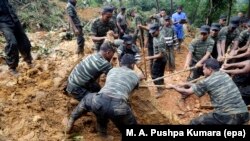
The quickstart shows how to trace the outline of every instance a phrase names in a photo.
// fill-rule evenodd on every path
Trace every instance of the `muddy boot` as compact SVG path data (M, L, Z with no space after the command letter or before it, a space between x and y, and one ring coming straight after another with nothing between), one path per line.
M163 94L164 88L157 88L156 96L156 100L157 99L163 96Z
M9 70L10 74L14 76L18 76L19 74L17 70L15 69L17 68L9 68Z
M70 134L73 128L73 127L75 120L74 119L70 117L67 124L66 129L65 133L66 132L68 134Z

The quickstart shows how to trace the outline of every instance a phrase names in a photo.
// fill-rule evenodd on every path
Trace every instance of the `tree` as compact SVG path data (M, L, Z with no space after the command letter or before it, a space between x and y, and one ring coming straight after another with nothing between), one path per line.
M157 8L158 13L160 11L159 4L159 0L156 0Z

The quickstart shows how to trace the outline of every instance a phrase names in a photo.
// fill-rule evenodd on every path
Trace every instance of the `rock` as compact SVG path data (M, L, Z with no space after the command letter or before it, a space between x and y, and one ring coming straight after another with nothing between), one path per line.
M32 131L30 133L18 139L18 141L27 141L32 139L33 137L34 139L35 133L36 132Z
M37 122L41 120L42 119L40 115L37 115L33 117L33 122Z
M47 95L48 94L42 91L38 91L38 93L37 91L35 96L37 101L42 100L40 99L45 99Z

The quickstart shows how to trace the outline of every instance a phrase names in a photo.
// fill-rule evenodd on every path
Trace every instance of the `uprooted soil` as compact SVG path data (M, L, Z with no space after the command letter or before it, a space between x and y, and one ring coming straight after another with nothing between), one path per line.
M96 125L95 117L91 112L77 120L74 126L73 133L69 135L64 134L65 124L67 121L69 114L78 103L76 100L63 94L61 87L62 82L64 82L72 68L83 58L92 53L93 42L86 38L85 51L85 56L79 56L75 54L76 46L76 39L70 41L66 40L62 40L61 31L45 32L39 32L28 34L33 46L32 53L34 60L34 65L31 69L21 60L18 68L19 76L13 76L9 74L7 65L3 62L6 62L0 56L0 141L24 141L28 140L33 141L81 140L88 141L95 141L102 140L96 135L95 123ZM139 88L134 91L130 100L131 106L139 124L144 124L165 125L163 124L173 125L188 124L191 119L211 110L200 108L205 105L209 105L207 97L200 99L194 96L189 97L185 101L181 101L181 95L173 90L165 90L163 97L155 100L155 87ZM187 52L187 46L193 38L187 37L182 46L182 53L176 53L176 72L182 70ZM165 83L179 83L186 80L188 72L165 78ZM113 136L115 141L120 140L121 137L119 132L111 122L108 131L109 135ZM101 79L102 85L106 79ZM111 64L118 65L115 61ZM165 75L170 74L166 70ZM1 48L4 48L2 43ZM149 74L149 70L146 72Z
M1 60L0 73L0 138L4 140L54 140L98 140L95 128L95 118L92 113L88 113L76 122L74 128L73 133L69 135L64 134L65 124L70 113L77 103L73 98L66 96L60 88L61 83L64 81L71 69L81 58L75 54L76 44L75 40L68 41L60 39L58 32L36 32L28 35L34 47L32 52L34 59L34 65L31 69L21 60L18 68L19 76L13 76L9 74L6 64ZM132 107L139 124L154 124L158 125L169 124L179 125L188 123L190 119L205 112L198 107L202 104L197 98L191 97L186 100L186 104L179 101L181 95L172 90L165 90L163 98L155 99L154 94L154 87L148 88L140 88L134 91L131 100ZM176 71L181 70L184 62L187 51L183 45L182 54L176 53ZM177 83L186 80L187 72L170 78L165 78L166 83ZM119 132L111 122L108 131L114 138L114 140L119 140L120 136ZM85 55L83 58L92 53L92 49L93 43L87 38L85 50ZM170 73L166 71L165 74Z

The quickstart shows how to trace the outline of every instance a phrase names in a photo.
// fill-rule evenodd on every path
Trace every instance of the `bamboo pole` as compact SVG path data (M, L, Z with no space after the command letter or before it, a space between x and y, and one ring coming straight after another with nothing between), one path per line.
M171 88L166 85L139 85L140 88L145 88L152 87L156 87L168 89L173 89ZM205 76L201 76L203 77L200 77L191 81L188 82L190 83L195 83L205 78Z
M146 83L150 83L158 80L163 79L167 77L170 77L178 74L192 70L196 68L197 67L190 67L192 68L185 69L171 74L160 77L149 81Z

